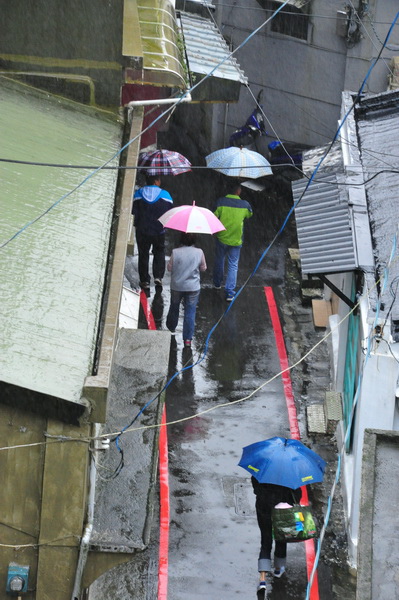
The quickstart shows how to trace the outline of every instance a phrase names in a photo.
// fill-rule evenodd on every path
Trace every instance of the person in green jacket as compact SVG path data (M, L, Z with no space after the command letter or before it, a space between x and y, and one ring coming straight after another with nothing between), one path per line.
M237 281L238 263L243 240L243 233L244 221L252 216L252 208L248 202L240 198L241 191L241 187L240 183L235 181L231 184L227 195L217 200L217 207L214 213L223 224L226 229L216 234L216 241L214 261L213 279L214 289L220 289L224 278L224 269L227 256L227 271L225 285L225 291L226 301L231 302L235 295L235 289Z

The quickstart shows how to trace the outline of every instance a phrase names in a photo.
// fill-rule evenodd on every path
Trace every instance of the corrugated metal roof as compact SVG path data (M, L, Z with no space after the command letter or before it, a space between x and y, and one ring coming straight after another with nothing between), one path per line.
M399 187L399 175L394 168L399 152L398 134L399 128L399 92L395 91L364 98L355 113L358 133L359 145L365 180L377 174L379 175L365 184L368 204L368 211L373 240L376 268L376 278L383 276L385 267L388 263L398 229L399 217L398 191ZM389 279L381 292L381 302L387 311L393 302L391 315L394 320L399 320L399 303L394 296L399 275L399 264L397 260L393 260L387 273Z
M3 334L0 339L0 389L3 383L74 403L86 405L82 392L85 378L92 373L105 275L117 177L116 171L101 171L77 189L88 172L74 169L30 166L9 163L2 167L0 240L4 242L24 226L42 214L58 199L75 188L74 192L2 249L0 253L0 267L3 284L0 288L0 328ZM76 104L71 105L46 93L36 94L20 86L3 82L0 91L0 122L3 156L15 159L64 164L101 165L120 148L120 125Z
M223 64L218 67L212 75L212 77L239 82L244 84L248 81L235 58L230 56L230 51L226 42L217 28L211 20L192 14L181 12L180 15L186 50L190 71L196 74L203 75L208 75L223 59L227 58Z
M317 180L314 180L295 210L298 240L300 252L302 272L308 274L341 272L355 269L358 265L356 255L353 232L351 209L344 194L340 192L335 175L318 175ZM308 180L300 180L292 183L294 202L298 201L306 186Z

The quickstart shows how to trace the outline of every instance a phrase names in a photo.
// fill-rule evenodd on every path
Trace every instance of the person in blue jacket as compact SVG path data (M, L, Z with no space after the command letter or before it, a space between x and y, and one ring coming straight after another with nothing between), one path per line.
M138 267L140 282L140 287L145 290L150 288L149 261L149 256L151 248L153 253L153 263L152 268L155 286L162 287L162 281L165 271L165 229L158 219L167 211L171 209L173 205L173 200L170 193L160 187L161 183L160 176L149 176L145 186L139 189L134 193L132 213L134 216L134 225L136 229L136 237L138 252Z

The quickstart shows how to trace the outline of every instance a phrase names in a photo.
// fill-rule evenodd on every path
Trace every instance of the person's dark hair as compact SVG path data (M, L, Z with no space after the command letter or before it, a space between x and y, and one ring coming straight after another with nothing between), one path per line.
M230 194L239 195L239 194L241 190L241 185L240 181L234 180L227 184L227 194Z
M179 244L181 246L192 246L196 244L196 235L192 233L182 233L180 237Z
M156 181L160 182L160 176L158 175L146 175L146 181L147 185L154 185Z

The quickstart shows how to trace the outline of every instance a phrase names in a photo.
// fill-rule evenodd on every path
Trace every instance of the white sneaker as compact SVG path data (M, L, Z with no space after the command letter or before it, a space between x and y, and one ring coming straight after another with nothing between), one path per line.
M279 567L281 568L275 569L274 569L273 573L274 577L279 578L284 574L285 570L286 570L284 566Z
M267 573L265 578L266 579L259 582L257 589L258 598L267 598L269 593L271 592L271 573Z

